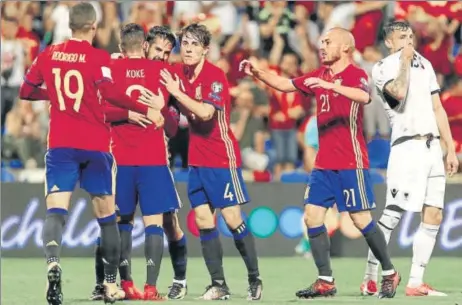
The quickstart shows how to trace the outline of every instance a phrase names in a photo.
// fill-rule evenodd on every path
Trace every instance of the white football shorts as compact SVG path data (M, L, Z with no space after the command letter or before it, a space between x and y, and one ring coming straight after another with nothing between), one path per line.
M444 163L442 150L439 141L435 140L430 143L430 147L428 147L425 140L410 140L392 147L387 170L387 189L386 206L395 205L406 211L415 212L421 212L424 204L440 208L444 208L444 201L446 181Z

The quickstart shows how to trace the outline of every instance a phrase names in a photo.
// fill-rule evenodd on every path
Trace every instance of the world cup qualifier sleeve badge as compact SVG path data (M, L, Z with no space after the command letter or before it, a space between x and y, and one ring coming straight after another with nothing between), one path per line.
M223 83L216 81L217 82L213 82L210 89L211 89L211 91L208 97L217 102L219 102L223 99L221 97L221 93L223 90Z

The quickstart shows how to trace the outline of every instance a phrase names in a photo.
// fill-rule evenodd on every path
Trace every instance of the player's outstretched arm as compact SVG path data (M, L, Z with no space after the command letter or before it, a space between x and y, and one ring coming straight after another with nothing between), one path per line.
M310 77L305 80L304 83L305 86L311 89L317 88L321 88L334 91L339 94L344 96L350 100L354 101L358 103L366 104L370 102L370 98L369 91L366 84L362 83L359 77L357 87L352 87L346 86L336 83L332 83L321 79L316 77ZM366 81L367 76L364 74L363 80Z
M440 98L439 93L433 93L432 96L433 108L441 138L445 143L447 150L447 158L446 158L448 174L451 176L457 172L459 166L452 135L449 124L449 122L446 111L442 105Z
M269 86L277 90L284 92L292 92L297 90L293 83L291 79L286 78L258 68L256 64L249 60L243 60L240 64L239 70L244 72L248 75L256 78L262 81Z
M414 48L411 46L406 46L403 50L401 54L398 73L397 77L393 80L389 82L384 86L383 90L384 96L391 108L399 112L403 111L405 104L410 82L410 71L413 55L414 57Z
M171 74L168 70L164 69L161 72L161 82L166 88L171 95L180 103L197 117L202 120L205 121L211 120L216 110L214 106L208 103L204 103L191 98L186 94L181 91L180 86L180 80L177 75L173 76Z

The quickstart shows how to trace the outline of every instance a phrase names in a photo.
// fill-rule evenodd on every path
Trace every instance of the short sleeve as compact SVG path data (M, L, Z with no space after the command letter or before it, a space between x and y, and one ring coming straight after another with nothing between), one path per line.
M111 70L111 58L109 54L107 52L100 50L100 54L98 54L97 61L94 68L94 80L95 84L99 84L105 81L112 82L113 80Z
M304 81L308 78L310 77L314 77L313 73L310 73L305 75L292 79L292 83L296 89L307 95L314 95L314 92L308 87L304 85Z
M225 104L226 99L229 98L229 86L224 73L217 73L216 77L210 76L215 79L212 81L202 83L202 94L203 92L202 98L203 102L210 104L219 110L222 110Z
M41 69L42 62L43 60L42 56L39 55L34 61L24 77L24 82L31 86L36 87L37 87L41 86L44 81L43 76Z
M430 79L430 87L431 95L440 93L441 91L441 89L438 83L437 79L436 74L430 62L429 65L430 69L428 71Z
M311 118L306 127L305 132L305 145L310 146L316 149L316 151L319 147L317 121L315 117Z
M387 62L381 61L374 65L374 66L372 70L372 77L374 84L382 94L384 92L383 91L386 85L392 81L393 81L396 76L397 72L398 69L393 66L391 62Z

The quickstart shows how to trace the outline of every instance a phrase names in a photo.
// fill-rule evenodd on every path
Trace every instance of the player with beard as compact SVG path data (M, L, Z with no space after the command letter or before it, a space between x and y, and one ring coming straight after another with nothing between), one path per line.
M183 299L187 293L186 278L187 253L186 242L186 237L179 225L177 213L173 212L166 212L163 217L163 228L169 242L169 250L174 272L173 284L169 287L169 291L167 297L170 299ZM121 252L121 262L119 267L119 271L121 278L121 287L125 291L127 299L132 300L143 299L143 294L135 287L131 275L132 230L133 228L134 215L130 215L129 219L123 219L119 218L119 226L120 230L122 247ZM161 26L155 26L149 30L146 40L148 44L147 58L153 60L167 62L176 42L175 36L167 27ZM169 107L164 108L165 123L164 128L168 137L173 137L176 133L178 125L178 112L173 103L169 103ZM101 299L102 268L103 264L101 254L101 249L98 243L95 252L96 286L91 297L92 301ZM130 123L137 124L145 127L152 123L145 116L136 112L128 111L128 119ZM126 110L121 116L127 116ZM113 57L122 57L120 53L119 55Z
M318 270L318 279L307 288L296 292L298 298L308 298L332 296L337 292L330 263L330 242L324 222L327 210L336 203L339 211L349 213L355 225L362 233L370 248L381 263L383 279L379 298L393 298L401 278L392 265L383 233L372 219L371 210L375 208L374 196L368 170L369 163L365 141L362 130L362 106L370 101L369 91L366 72L353 65L351 57L355 48L353 34L342 28L333 28L325 33L321 38L320 55L323 67L308 74L294 79L285 78L260 69L252 61L244 60L240 66L248 75L253 76L274 88L283 92L292 92L298 90L306 95L315 96L317 104L317 122L319 133L319 149L311 177L310 186L305 195L305 212L304 217L312 250L312 255Z

